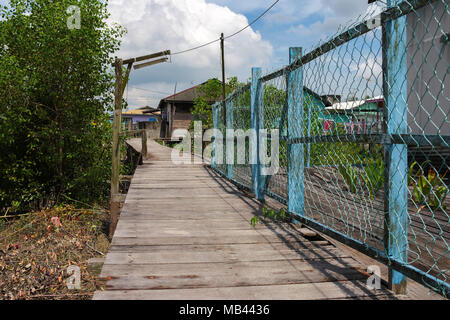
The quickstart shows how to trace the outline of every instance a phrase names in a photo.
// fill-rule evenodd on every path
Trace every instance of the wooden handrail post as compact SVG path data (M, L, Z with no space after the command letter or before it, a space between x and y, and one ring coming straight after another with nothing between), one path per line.
M115 102L113 126L112 158L112 165L111 188L110 215L110 228L109 232L111 238L114 233L118 220L120 210L120 206L119 202L115 201L115 197L119 192L120 159L120 134L121 126L122 104L122 73L123 63L122 59L116 59L115 64L116 81L115 84Z
M144 158L146 158L148 153L147 144L148 139L147 137L147 133L145 129L142 132L141 139L142 137L142 148L141 150L143 159Z

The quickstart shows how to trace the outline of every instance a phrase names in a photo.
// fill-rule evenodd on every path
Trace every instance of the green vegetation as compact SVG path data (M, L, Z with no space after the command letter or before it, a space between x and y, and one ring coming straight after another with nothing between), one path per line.
M204 129L208 129L213 127L213 122L212 109L209 103L215 101L222 100L222 82L217 79L209 79L207 82L198 88L198 91L201 95L195 99L193 108L191 111L195 121L202 121L203 127ZM228 78L228 82L226 84L226 95L229 94L239 87L239 83L236 77ZM192 123L190 129L193 129L193 123Z
M357 193L359 183L360 179L360 171L354 167L350 166L339 165L338 168L339 173L341 174L345 181L348 187L348 190L352 193Z
M250 225L251 223L252 227L256 227L257 223L259 222L259 218L258 217L254 217L250 220Z
M108 17L107 2L99 0L80 0L75 3L81 10L81 28L70 30L67 26L68 15L65 10L75 2L68 0L11 0L8 7L0 6L0 68L0 167L0 211L22 212L54 205L63 202L66 196L87 203L100 202L107 199L109 191L111 126L107 112L112 105L113 77L110 66L113 61L112 55L119 47L122 30L119 26L110 27L105 21Z
M366 173L361 176L367 188L372 199L374 199L377 193L383 188L384 184L384 161L380 158L369 158L367 163L364 168L364 173Z
M277 211L278 210L269 209L265 207L263 207L263 218L271 220L277 222L292 222L292 218L291 217L287 212L285 208L281 208L281 209ZM259 221L260 221L259 217L255 216L250 221L250 223L254 228Z
M354 143L347 143L346 147L343 142L338 144L332 143L328 143L329 149L333 149L334 154L333 163L338 163L338 171L342 176L350 192L355 193L363 192L363 190L367 190L371 198L374 199L379 191L384 187L384 164L382 146L372 146L370 151L366 151L361 147Z
M427 174L425 174L424 168L426 161L420 166L415 174L413 173L418 163L414 162L410 167L409 172L409 177L408 181L413 188L413 198L416 203L420 205L425 203L433 210L446 210L446 206L444 202L450 191L443 181L446 175L442 176L439 175L434 168L430 167Z
M288 215L287 211L283 208L277 211L272 209L267 209L265 206L263 209L263 216L274 221L289 222L291 222L291 218L290 215Z

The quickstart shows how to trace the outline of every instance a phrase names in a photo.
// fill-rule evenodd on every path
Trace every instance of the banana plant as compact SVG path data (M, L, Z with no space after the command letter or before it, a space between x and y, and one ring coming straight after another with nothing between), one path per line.
M355 169L349 166L349 167L341 165L339 165L338 169L340 173L344 179L351 193L356 193L357 191L357 185L359 181L359 174L357 173L357 169Z
M384 182L384 165L382 159L371 159L365 168L364 174L360 175L369 191L371 198L374 199L379 190L383 188Z
M417 181L412 177L413 194L413 198L416 203L420 204L427 203L430 208L434 210L439 209L445 210L446 208L444 203L446 198L449 193L448 187L443 183L443 179L444 179L447 173L441 177L434 168L429 168L428 173L424 174L423 170L424 169L420 168L417 173L415 177L418 177Z

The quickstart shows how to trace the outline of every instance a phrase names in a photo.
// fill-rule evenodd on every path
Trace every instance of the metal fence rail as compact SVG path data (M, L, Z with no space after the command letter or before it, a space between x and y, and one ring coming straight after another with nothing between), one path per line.
M297 219L389 265L389 284L396 293L405 293L407 276L444 295L449 294L449 247L450 221L448 211L450 204L449 182L450 174L450 101L448 93L450 52L448 44L449 10L447 1L406 1L390 0L381 14L370 15L311 51L304 54L301 48L290 48L290 64L286 67L263 76L260 68L252 68L252 82L213 107L214 127L223 134L215 139L212 166L230 180L253 191L257 199L264 200L265 195L284 203ZM226 129L240 129L247 133L245 147L240 149L234 144L238 139ZM278 141L279 157L265 164L261 159L261 149L273 156L271 148ZM278 170L271 175L264 171L276 162ZM225 141L222 155L218 141ZM251 134L249 128L260 134Z

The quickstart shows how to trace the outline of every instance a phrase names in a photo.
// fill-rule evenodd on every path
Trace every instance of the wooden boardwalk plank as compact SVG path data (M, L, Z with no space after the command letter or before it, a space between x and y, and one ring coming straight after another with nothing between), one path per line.
M253 228L248 221L262 209L262 205L254 199L241 192L233 185L202 165L173 165L170 159L171 150L149 140L149 158L137 169L132 181L111 246L101 273L107 281L106 290L96 292L93 299L192 299L196 300L213 299L381 299L393 298L387 290L370 291L365 285L368 275L365 271L367 267L362 265L348 253L320 238L306 238L297 227L289 224L261 223Z
M390 294L385 290L372 291L368 289L359 281L336 281L330 282L282 285L254 286L223 287L211 288L183 289L131 290L113 290L96 292L94 298L98 300L111 299L118 300L125 299L148 300L186 300L187 297L190 300L308 300L331 299L364 299L368 298L376 300L378 295L384 297Z

